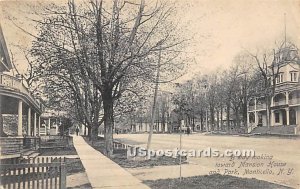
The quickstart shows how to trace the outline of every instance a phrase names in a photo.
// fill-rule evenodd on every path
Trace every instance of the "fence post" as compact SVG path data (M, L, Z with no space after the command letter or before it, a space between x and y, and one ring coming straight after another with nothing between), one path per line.
M65 162L61 161L60 172L60 189L65 189L66 187L66 173Z

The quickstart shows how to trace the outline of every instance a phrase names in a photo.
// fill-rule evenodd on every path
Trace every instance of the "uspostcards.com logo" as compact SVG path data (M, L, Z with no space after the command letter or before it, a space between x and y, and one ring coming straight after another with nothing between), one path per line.
M159 157L163 156L172 157L182 156L191 157L233 157L231 156L238 157L254 157L255 155L255 151L251 149L237 149L231 150L233 149L227 149L223 151L209 147L205 149L196 149L198 150L192 149L187 150L185 149L180 149L176 148L172 149L168 149L148 150L147 149L140 147L129 147L127 150L127 155L131 157L149 157L147 158L155 157Z

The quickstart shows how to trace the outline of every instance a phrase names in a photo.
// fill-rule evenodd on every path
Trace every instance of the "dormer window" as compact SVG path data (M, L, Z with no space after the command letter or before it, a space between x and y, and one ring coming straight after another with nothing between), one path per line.
M297 82L298 80L298 76L297 72L293 71L294 72L290 72L290 80L293 82Z
M279 73L276 79L276 84L282 83L283 81L283 73Z

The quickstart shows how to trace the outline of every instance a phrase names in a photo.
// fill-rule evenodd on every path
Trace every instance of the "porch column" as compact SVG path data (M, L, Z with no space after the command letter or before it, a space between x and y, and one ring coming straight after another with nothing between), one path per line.
M40 114L38 117L38 136L40 136L40 127L41 121L40 123L41 119L40 121Z
M33 136L36 136L36 132L37 120L37 116L35 111L34 116L34 123Z
M285 108L286 112L286 121L287 125L290 125L289 120L290 120L289 117L289 108Z
M250 125L250 119L249 116L250 118L249 114L250 115L247 111L247 127L251 126Z
M28 111L28 124L27 135L30 136L31 136L31 109L29 106Z
M18 136L22 136L23 132L22 134L22 117L23 119L22 115L23 113L22 108L23 110L22 104L22 100L19 100L18 105L18 132L17 130Z
M289 102L289 93L287 92L285 93L286 99L286 104L290 103ZM289 125L289 124L288 123L288 125Z
M257 101L255 97L254 100L254 110L257 110Z
M55 122L55 134L59 133L58 132L58 119L56 117ZM82 131L81 129L80 132Z
M255 113L255 128L258 124L258 112L257 111L253 112Z

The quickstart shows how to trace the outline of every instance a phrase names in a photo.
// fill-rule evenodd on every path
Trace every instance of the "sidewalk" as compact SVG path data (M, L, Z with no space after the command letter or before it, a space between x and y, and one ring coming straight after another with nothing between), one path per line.
M93 148L88 144L84 140L81 136L74 136L73 139L74 146L79 156L86 171L89 180L93 188L121 189L151 189L145 185L139 180L133 176L128 172L98 151Z

